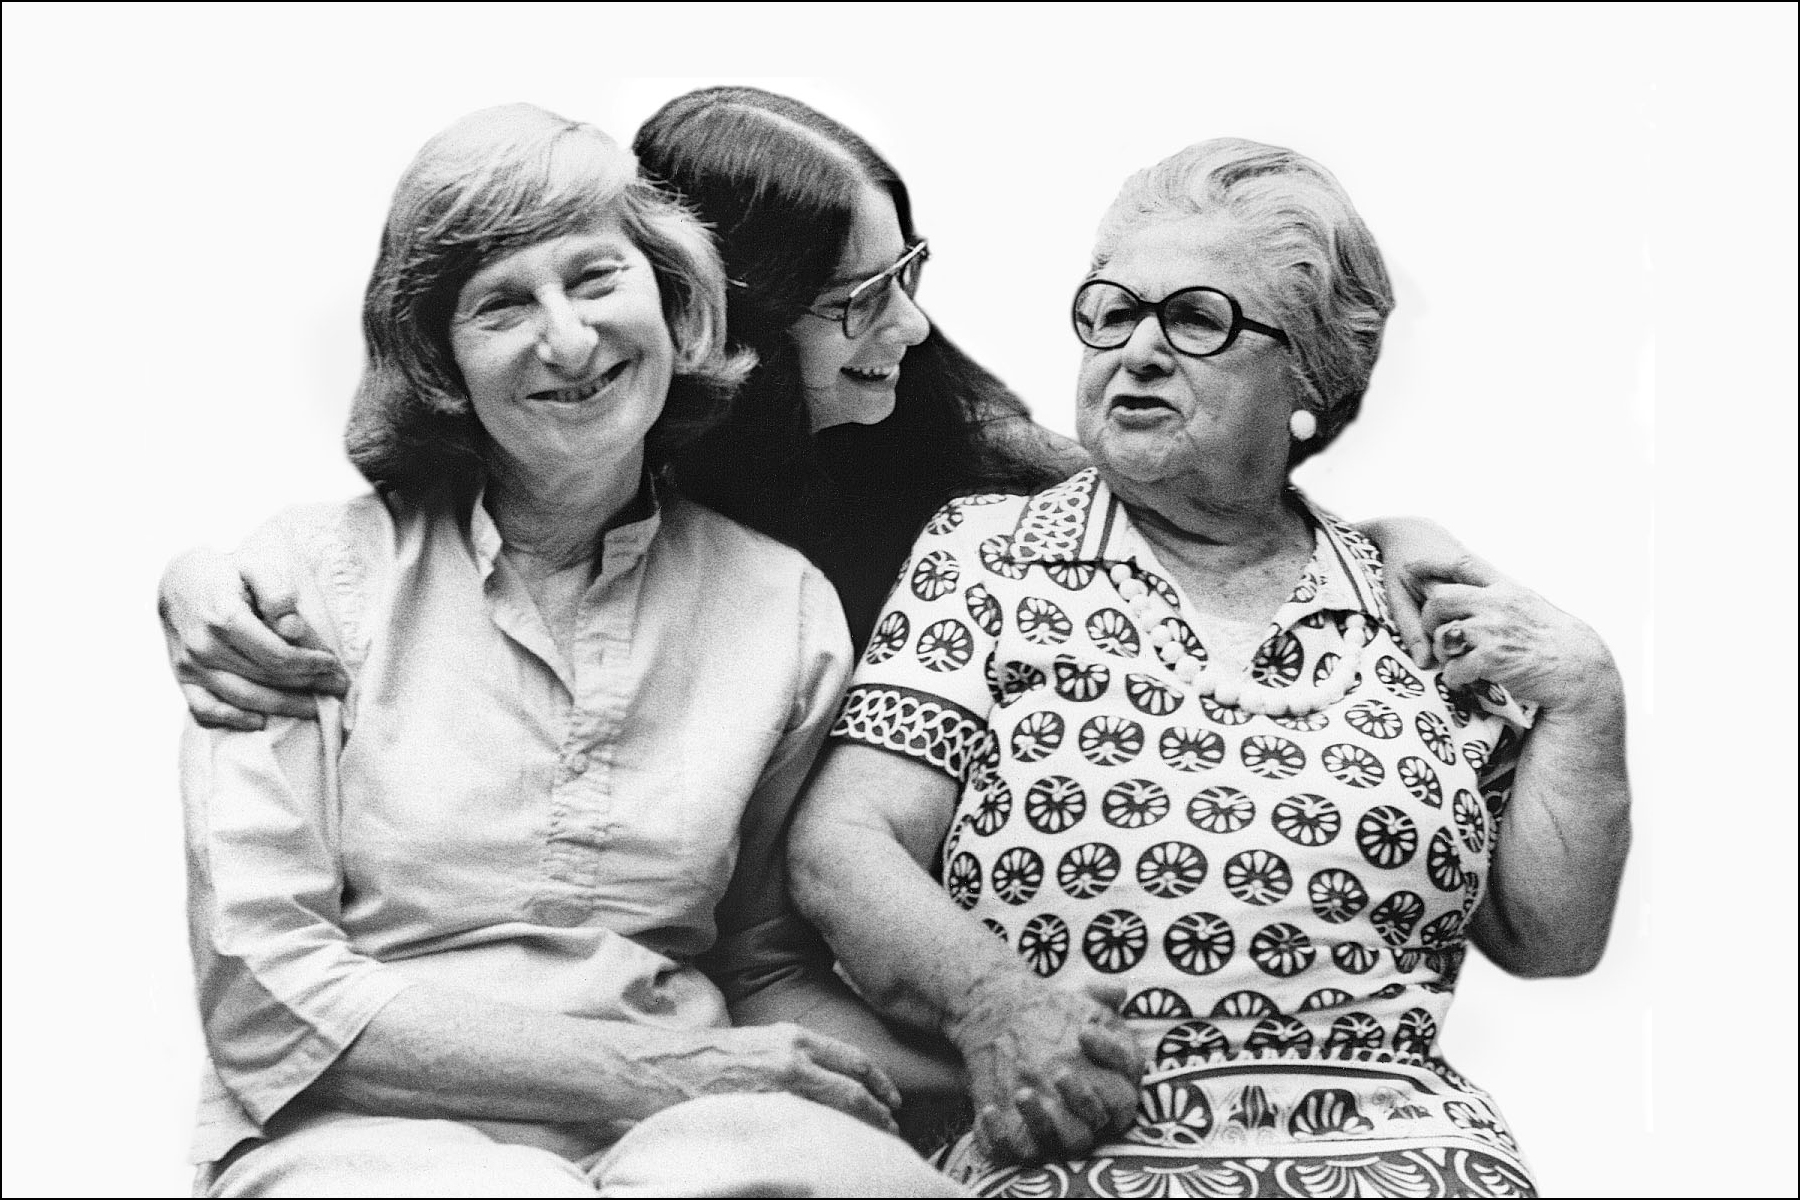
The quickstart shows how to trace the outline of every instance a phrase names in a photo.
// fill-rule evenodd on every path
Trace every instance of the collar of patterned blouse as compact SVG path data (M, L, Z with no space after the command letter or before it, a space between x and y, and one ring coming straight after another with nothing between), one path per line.
M1132 524L1126 507L1091 466L1060 484L1029 497L1004 545L993 546L992 554L1019 569L1041 563L1053 572L1106 574L1115 563L1131 563L1170 607L1180 613L1184 608L1175 585L1165 577L1150 545ZM1315 533L1314 553L1289 599L1277 611L1260 655L1307 618L1325 612L1360 613L1387 632L1396 644L1404 644L1385 598L1383 566L1378 548L1358 530L1314 503L1291 484L1288 490L1304 510ZM1464 697L1444 699L1484 709L1523 730L1532 727L1537 706L1517 702L1500 686L1478 680ZM1008 497L992 496L969 501L994 503Z
M1091 467L1033 496L1027 501L1011 534L1004 558L1020 567L1035 564L1090 564L1103 571L1120 562L1131 563L1153 578L1152 584L1174 608L1173 587L1156 564L1153 551L1132 524L1125 506ZM1378 551L1360 532L1312 503L1302 492L1290 486L1289 492L1299 502L1316 534L1313 556L1288 602L1276 613L1276 626L1285 628L1316 611L1361 612L1399 638L1383 589L1383 571Z

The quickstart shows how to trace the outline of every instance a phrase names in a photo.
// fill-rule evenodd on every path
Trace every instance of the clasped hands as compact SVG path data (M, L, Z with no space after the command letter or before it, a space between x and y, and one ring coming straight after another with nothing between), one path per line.
M979 1146L995 1163L1032 1162L1081 1157L1109 1134L1125 1130L1134 1120L1145 1059L1117 1012L1126 992L1121 985L1094 982L1077 991L1063 991L1033 975L1009 972L982 980L947 1032L963 1056L976 1117L974 1131Z

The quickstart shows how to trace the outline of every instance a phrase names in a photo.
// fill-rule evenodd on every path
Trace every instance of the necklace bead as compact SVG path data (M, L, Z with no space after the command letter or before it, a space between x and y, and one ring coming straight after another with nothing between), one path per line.
M1340 703L1355 685L1364 651L1374 642L1374 633L1363 614L1351 613L1343 622L1344 650L1325 677L1311 684L1296 683L1278 688L1232 674L1188 651L1181 635L1183 626L1178 615L1140 579L1130 563L1117 563L1108 573L1132 617L1158 656L1180 682L1202 698L1252 714L1279 717L1308 715Z

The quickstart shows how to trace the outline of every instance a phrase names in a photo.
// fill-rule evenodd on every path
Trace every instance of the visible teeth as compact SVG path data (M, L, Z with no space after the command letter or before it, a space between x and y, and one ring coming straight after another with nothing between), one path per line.
M534 393L534 398L556 403L580 403L592 398L607 385L621 374L626 364L621 362L608 370L594 382L562 390Z
M883 381L893 378L898 372L898 367L892 367L876 370L862 369L851 367L845 367L844 372L856 378L871 381Z

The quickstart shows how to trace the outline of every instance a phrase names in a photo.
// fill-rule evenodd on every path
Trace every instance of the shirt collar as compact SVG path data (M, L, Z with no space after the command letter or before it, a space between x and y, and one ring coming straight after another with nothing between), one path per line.
M602 569L607 575L626 568L644 555L660 528L664 506L665 484L646 468L638 493L624 510L622 523L608 530L603 537ZM503 537L484 504L487 480L484 476L476 492L468 520L468 535L481 578L485 581L494 570L504 545Z
M1125 524L1126 511L1092 466L1062 482L1029 497L1011 535L1007 559L1023 567L1036 563L1096 562L1106 560Z
M1386 599L1383 568L1377 548L1364 535L1339 518L1315 505L1298 488L1289 488L1309 513L1315 532L1315 552L1302 579L1302 587L1311 582L1317 590L1317 602L1311 608L1361 612L1398 636Z
M1143 542L1125 507L1092 466L1057 485L1029 497L1009 539L1008 560L1023 567L1036 563L1092 563L1104 569L1118 562L1133 560ZM1289 603L1303 605L1302 611L1284 610L1278 617L1285 625L1309 613L1328 609L1364 613L1392 631L1394 627L1383 589L1383 574L1378 551L1359 531L1312 503L1299 489L1288 489L1306 510L1315 533L1314 553Z

